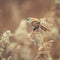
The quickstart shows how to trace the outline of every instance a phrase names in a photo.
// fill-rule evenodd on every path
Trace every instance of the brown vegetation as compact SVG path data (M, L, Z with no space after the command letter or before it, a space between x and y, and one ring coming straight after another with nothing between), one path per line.
M2 51L2 55L0 56L0 60L6 59L17 60L25 60L23 59L30 60L35 60L33 59L38 60L36 59L43 60L48 60L52 58L54 60L56 59L57 60L60 58L60 48L59 44L60 46L60 40L59 42L60 38L60 19L59 21L60 17L59 19L60 13L59 14L60 8L60 4L56 3L58 4L55 4L55 0L0 0L0 36L2 36L3 32L7 32L5 31L10 30L12 31L12 36L7 36L10 38L6 39L11 41L4 41L5 40L5 36L4 39L0 39L3 40L1 43L0 41L0 46L1 48L0 47L1 51L0 52ZM32 27L33 26L29 25L28 26L24 24L26 24L26 17L27 18L29 17L34 17L39 19L44 17L48 17L46 18L50 21L48 22L53 24L52 25L50 29L52 30L50 31L42 31L43 33L36 32L36 33L35 35L35 32L32 31ZM52 43L52 47L49 46L49 44L48 45L49 49L46 49L50 52L44 53L46 52L45 48L41 48L45 51L43 53L45 54L40 55L40 51L39 51L38 50L39 45L41 45L41 44L37 45L35 40L34 40L36 37L34 37L37 33L37 38L40 39L41 39L40 42L41 42L42 38L43 39L45 43L43 44L42 45L42 46L47 48L47 46L43 45L47 42L48 44L49 42L50 40L54 40L53 45ZM48 59L47 59L47 55L49 55L50 58ZM19 23L21 22L23 21L23 23ZM7 45L4 44L8 43L7 44ZM2 49L1 49L2 47L4 48ZM37 57L37 54L39 56ZM2 56L3 58L3 59L1 58ZM25 18L25 21L22 20L24 20ZM56 11L55 9L56 7ZM37 53L39 52L39 53L39 54ZM27 57L28 55L28 59ZM38 58L34 58L36 57ZM33 39L32 38L33 36ZM42 57L44 58L41 58Z

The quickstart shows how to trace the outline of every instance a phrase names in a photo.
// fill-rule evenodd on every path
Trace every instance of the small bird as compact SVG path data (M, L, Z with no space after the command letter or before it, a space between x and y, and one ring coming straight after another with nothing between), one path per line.
M38 31L40 27L41 30L47 31L45 30L50 31L50 29L46 26L50 23L46 22L47 21L45 17L40 19L35 18L31 17L29 17L28 19L27 17L27 22L33 26L33 30L36 31Z

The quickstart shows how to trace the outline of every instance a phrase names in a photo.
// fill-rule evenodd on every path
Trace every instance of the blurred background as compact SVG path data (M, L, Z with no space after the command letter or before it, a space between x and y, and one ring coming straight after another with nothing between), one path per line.
M17 28L21 20L21 19L25 19L29 17L33 17L40 18L47 16L46 17L52 16L53 17L57 17L55 19L58 27L60 32L60 19L59 21L60 17L60 0L0 0L0 35L5 31L10 29L13 33L14 32L16 28Z
M36 17L37 18L45 17L46 16L46 17L49 17L49 16L55 16L55 12L57 16L59 16L59 13L58 12L59 12L59 3L58 2L56 3L56 1L55 0L0 0L0 36L2 34L2 32L6 31L6 30L10 29L13 33L19 24L21 19L27 18L27 17ZM57 13L55 11L57 11L56 8L58 9L58 12ZM56 6L57 6L57 7Z
M7 30L11 30L12 32L16 32L15 31L19 25L20 21L23 19L25 19L29 17L41 18L46 17L52 17L54 21L52 21L53 24L55 20L56 24L56 26L59 31L59 35L60 33L60 0L0 0L0 37L1 35L1 34ZM57 59L59 55L60 58L60 42L59 41L54 45L57 45L53 48L55 49L52 49L53 54L51 55L55 58L56 57Z

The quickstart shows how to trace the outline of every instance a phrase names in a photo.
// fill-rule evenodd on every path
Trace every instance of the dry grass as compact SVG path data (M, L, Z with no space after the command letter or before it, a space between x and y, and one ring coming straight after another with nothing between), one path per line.
M37 32L31 31L33 32L28 33L27 29L27 25L26 20L22 20L20 23L20 24L16 30L15 33L10 33L12 32L8 31L4 33L3 33L2 37L3 37L3 39L1 38L0 44L1 42L3 45L1 45L1 48L5 50L3 51L2 52L2 53L0 57L1 60L5 60L3 59L7 60L5 59L10 60L52 60L52 57L50 53L50 50L52 46L52 44L54 40L49 40L52 39L52 35L56 34L57 33L58 35L58 30L57 29L53 24L52 27L51 26L50 31L42 31L42 30ZM12 39L10 39L12 36L13 39L12 40L15 38L15 41L9 41ZM55 37L54 35L53 37ZM51 29L52 28L54 29ZM3 46L4 44L4 47Z

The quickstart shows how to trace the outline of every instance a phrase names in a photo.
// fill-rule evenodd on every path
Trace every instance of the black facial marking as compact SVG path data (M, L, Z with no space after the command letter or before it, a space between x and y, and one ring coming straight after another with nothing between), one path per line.
M32 29L35 31L37 31L39 28L39 26L36 26Z

